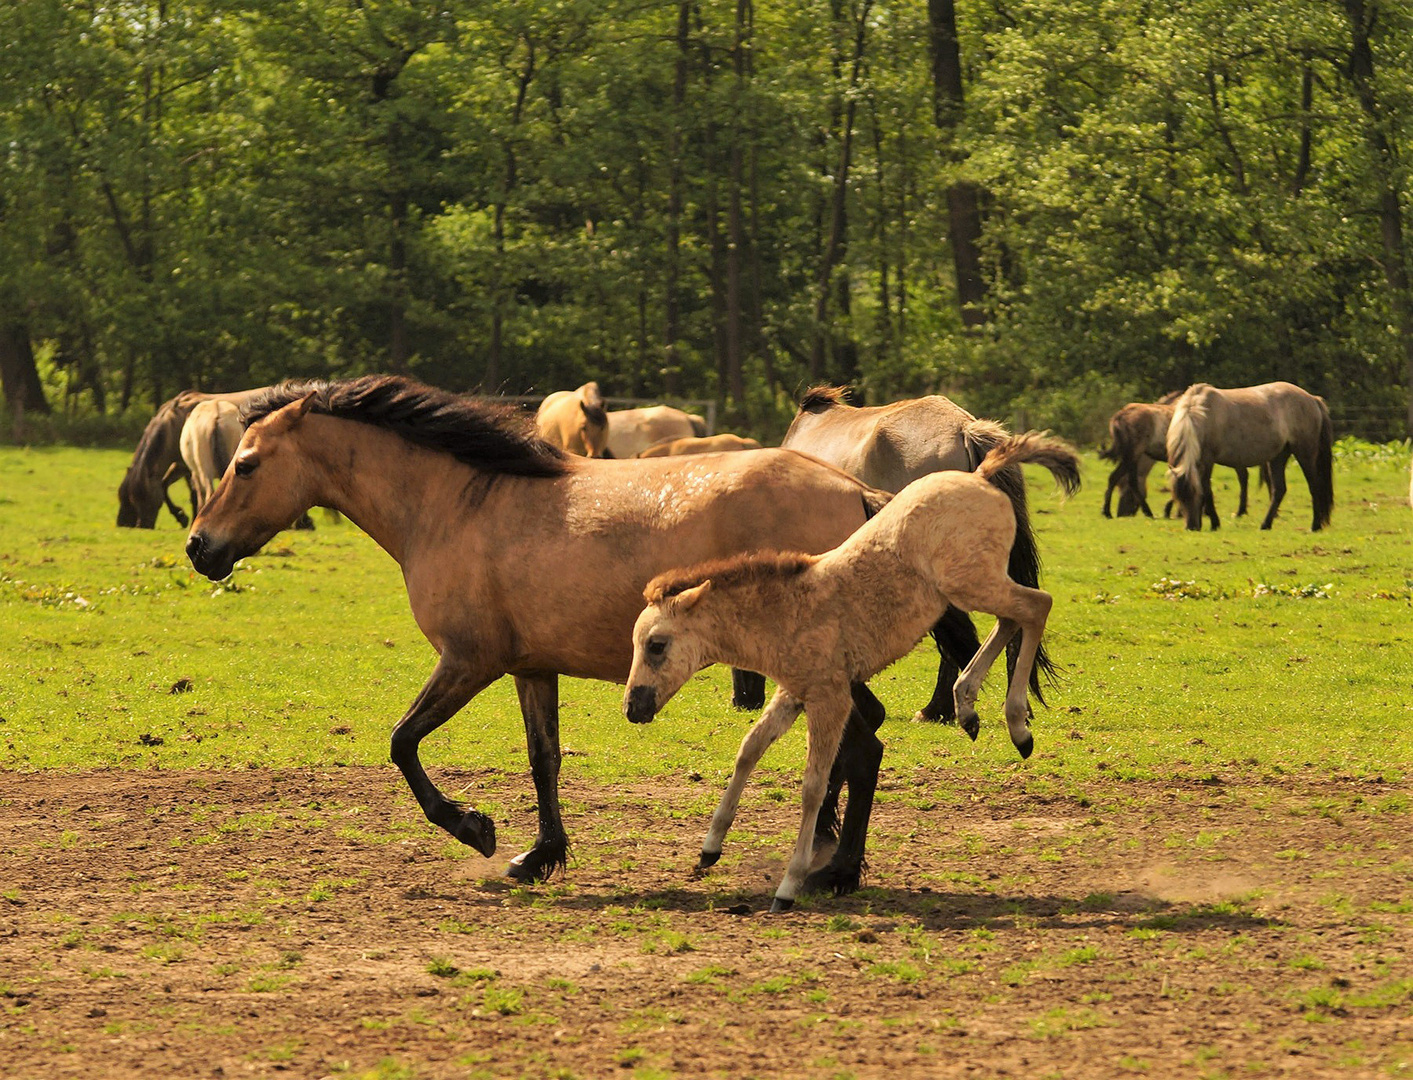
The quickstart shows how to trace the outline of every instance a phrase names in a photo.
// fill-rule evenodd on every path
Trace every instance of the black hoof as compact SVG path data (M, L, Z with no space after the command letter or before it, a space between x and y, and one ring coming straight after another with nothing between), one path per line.
M804 881L801 891L807 893L831 893L835 896L843 896L857 891L861 883L861 868L838 867L831 864L809 874Z
M496 848L496 833L494 821L487 816L477 811L467 811L453 832L453 836L459 841L473 848L485 857L494 855Z
M794 907L794 900L780 897L775 897L772 902L770 913L775 914L788 912Z
M1027 735L1024 741L1015 745L1022 759L1027 759L1031 756L1034 745L1033 736Z
M699 854L699 858L697 864L697 870L703 870L712 867L718 862L721 857L721 851L711 852L703 849Z

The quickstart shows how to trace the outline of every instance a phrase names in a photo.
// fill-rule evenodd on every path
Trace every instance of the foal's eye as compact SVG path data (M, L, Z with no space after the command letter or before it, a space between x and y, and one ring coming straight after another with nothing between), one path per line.
M237 459L235 465L235 474L238 476L248 476L254 471L258 464L258 460L252 455L248 455Z
M648 640L646 647L646 655L652 658L662 658L666 652L668 647L668 643L667 639L657 638Z

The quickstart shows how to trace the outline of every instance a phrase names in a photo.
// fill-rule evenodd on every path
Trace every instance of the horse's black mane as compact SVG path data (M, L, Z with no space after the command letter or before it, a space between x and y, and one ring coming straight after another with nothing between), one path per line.
M850 387L822 385L809 389L802 398L799 404L800 411L807 412L821 412L833 407L843 404L847 404L847 399L852 392Z
M655 604L693 588L708 580L719 586L748 585L798 576L817 561L817 557L798 552L771 552L746 553L689 567L665 571L649 582L644 592L645 601Z
M516 409L441 390L404 377L388 375L372 375L337 381L301 380L283 382L248 402L242 416L248 425L292 403L313 395L310 411L383 427L420 446L450 454L470 466L497 473L539 477L563 476L567 468L563 452L534 434L525 418Z

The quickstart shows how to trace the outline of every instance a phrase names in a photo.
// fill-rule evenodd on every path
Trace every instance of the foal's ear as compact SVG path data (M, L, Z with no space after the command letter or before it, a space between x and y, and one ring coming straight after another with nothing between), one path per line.
M710 589L712 584L711 580L707 579L697 586L677 594L673 599L675 608L681 612L690 611L707 593Z

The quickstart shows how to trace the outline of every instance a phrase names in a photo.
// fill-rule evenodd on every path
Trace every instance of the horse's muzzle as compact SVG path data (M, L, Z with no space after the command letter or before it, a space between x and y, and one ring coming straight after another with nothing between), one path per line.
M194 532L189 536L185 549L187 555L195 570L214 581L222 581L231 574L235 559L231 557L227 551L214 547L204 533Z
M625 696L623 711L629 721L636 724L644 724L652 721L657 711L657 697L655 688L647 685L638 685L630 688Z

